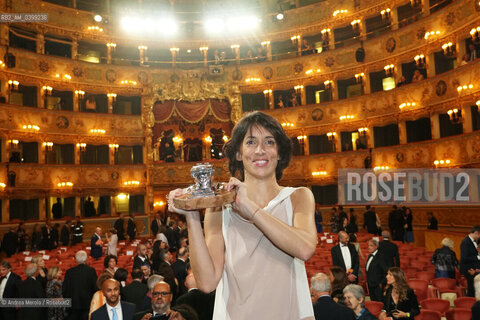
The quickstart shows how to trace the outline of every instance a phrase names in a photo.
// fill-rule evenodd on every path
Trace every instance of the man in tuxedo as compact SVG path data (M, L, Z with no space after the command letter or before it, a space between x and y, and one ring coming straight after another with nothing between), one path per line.
M172 300L172 293L170 290L170 286L165 282L161 281L156 283L152 291L152 298L151 302L152 308L145 311L139 312L134 315L134 320L141 320L146 315L148 320L151 316L164 315L169 316L168 320L169 319L174 319L175 313L170 307Z
M19 298L20 289L22 282L21 278L16 274L11 271L12 268L9 262L5 260L0 262L0 299L9 298ZM17 320L17 312L16 308L0 308L0 319L5 320Z
M105 297L106 303L91 314L91 320L117 320L121 319L126 320L132 320L135 313L135 305L128 302L120 301L120 284L117 280L113 279L107 279L103 284L101 289L103 294Z
M175 276L178 281L179 286L179 296L184 294L188 291L184 283L187 276L186 266L187 260L189 256L189 252L187 247L182 247L180 248L179 248L176 261L172 264L172 268L174 272Z
M124 224L124 220L122 216L119 213L119 216L117 220L115 220L114 225L114 229L116 229L117 233L118 240L121 241L126 239L125 236Z
M347 276L350 283L356 283L357 281L359 269L359 259L358 254L354 245L348 243L349 238L348 234L344 231L340 231L338 234L339 243L331 249L331 253L333 265L341 267L347 272L348 276Z
M318 273L311 278L311 290L312 300L314 300L313 307L315 320L352 320L356 319L355 313L347 307L337 303L330 297L331 284L327 275L323 273Z
M460 262L460 271L465 277L467 281L468 287L467 291L467 295L474 298L474 289L473 280L476 273L480 273L480 246L477 244L480 239L480 226L474 226L471 231L469 235L464 238L460 246L461 253Z
M153 236L155 237L159 230L159 228L162 224L161 219L161 213L159 212L156 213L156 217L152 222L150 228Z
M186 278L184 283L188 291L186 294L180 296L177 300L176 305L181 305L185 304L193 308L197 313L199 317L199 320L211 320L213 316L213 313L215 296L214 292L208 294L201 291L197 288L196 281L192 272Z
M129 237L129 240L132 241L135 239L136 233L136 228L135 219L134 221L135 214L133 213L132 212L129 216L127 224L127 233Z
M60 237L60 241L62 246L69 246L70 242L71 230L71 218L67 219L65 223L62 227Z
M26 266L25 270L26 280L23 281L20 287L19 297L24 298L45 298L45 291L40 282L36 280L39 273L38 269L38 265L34 263L31 263ZM22 308L22 319L26 320L37 319L44 319L46 315L46 310L43 308Z
M177 251L179 245L178 242L179 241L178 237L178 233L175 232L177 225L175 220L171 220L167 229L165 233L165 235L167 238L170 252L174 252Z
M400 262L398 246L394 243L390 241L390 234L389 232L385 230L386 231L382 231L382 235L383 239L379 244L379 249L378 247L379 252L383 255L387 268L394 267L400 267Z
M376 215L374 211L372 210L370 205L367 205L366 208L367 211L364 214L364 223L363 227L364 229L366 228L368 233L372 234L374 235L378 233L378 229L376 223Z
M164 281L168 284L171 289L172 294L171 298L174 304L178 295L177 289L178 291L177 285L175 279L175 275L173 270L171 266L172 260L172 254L168 250L162 249L159 253L161 260L158 267L157 274L164 277Z
M383 257L381 252L379 252L378 247L379 246L378 241L374 239L370 239L368 242L368 249L370 253L367 259L366 266L366 272L367 282L370 298L373 301L382 301L382 291L386 281L386 277L388 269L386 265Z
M392 205L392 210L389 214L388 221L389 227L392 237L393 241L404 241L403 237L404 235L404 222L403 215L402 211L398 209L396 205Z
M140 269L133 269L131 273L132 278L132 282L123 288L122 293L122 300L135 304L137 313L143 309L144 300L146 296L148 291L148 287L142 283L143 273Z
M134 258L133 267L132 269L140 269L142 265L146 264L151 265L147 255L147 248L145 244L139 244L137 247L137 254Z
M91 256L97 260L101 257L102 257L103 251L102 253L103 246L103 242L101 238L102 233L102 229L99 227L97 227L96 230L91 239Z
M78 265L69 269L66 271L62 291L62 296L65 298L72 298L72 307L67 309L69 313L68 320L84 320L88 318L90 303L93 295L97 290L97 284L96 286L97 277L95 269L86 265L87 257L88 257L86 251L81 250L76 253L75 257Z

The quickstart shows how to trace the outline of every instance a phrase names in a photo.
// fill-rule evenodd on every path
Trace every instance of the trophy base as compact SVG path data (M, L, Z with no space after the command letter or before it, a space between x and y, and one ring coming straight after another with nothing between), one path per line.
M221 191L213 196L199 197L195 197L191 194L188 193L181 196L173 199L175 207L184 210L193 210L204 209L209 208L220 207L226 204L231 203L235 200L235 191Z

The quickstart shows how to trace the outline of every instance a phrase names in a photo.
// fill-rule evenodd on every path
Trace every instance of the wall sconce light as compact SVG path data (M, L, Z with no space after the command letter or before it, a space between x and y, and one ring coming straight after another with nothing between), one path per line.
M183 138L178 136L174 136L172 139L173 142L176 143L181 143L183 142Z
M344 14L348 13L348 10L344 9L340 9L342 10L335 10L333 13L333 17L335 17L340 14Z
M291 39L292 43L297 44L301 37L300 35L294 35L296 36L292 36Z
M105 134L106 132L106 130L102 129L90 129L90 133L95 134Z
M75 93L79 100L83 100L85 93L84 91L80 90L75 90Z
M392 76L393 76L395 67L393 64L389 64L391 65L387 65L384 67L385 73L387 77Z
M480 100L477 100L476 102L476 106L479 107L480 107Z
M141 183L140 182L135 180L130 180L132 181L128 181L124 182L124 185L127 186L137 186Z
M293 123L285 122L281 124L283 126L281 127L288 128L293 128L294 126L294 124Z
M475 87L471 84L467 85L463 85L462 87L462 85L457 87L457 91L459 94L468 90L470 90L474 88Z
M327 171L316 171L311 173L313 177L327 176L325 175L327 175Z
M295 92L298 93L299 93L303 90L304 86L302 85L298 85L294 87Z
M313 72L320 73L321 71L321 69L315 69L317 70L313 69L310 69L305 72L307 76L308 75L315 73Z
M355 74L355 79L357 83L362 83L365 75L364 73L358 73L360 74Z
M297 140L302 143L307 139L307 136L305 135L299 135L301 136L297 136Z
M116 100L117 94L115 93L108 93L107 96L107 98L112 100L112 102L115 102Z
M44 95L48 95L47 96L52 94L53 88L49 86L43 86L42 88Z
M103 32L103 28L101 28L98 26L89 26L88 29L90 31L99 32Z
M6 65L5 64L1 59L0 61L0 67L5 67Z
M414 102L405 102L407 103L403 103L399 105L399 109L401 109L401 110L405 108L413 107L417 104Z
M53 150L53 142L43 142L43 145L46 151L48 152Z
M163 201L156 201L158 202L154 202L154 207L161 207L165 205L165 202Z
M333 81L331 80L327 80L325 81L324 82L325 90L329 90L332 89Z
M227 135L224 135L222 138L223 141L226 142L230 139L229 138Z
M471 29L470 34L473 42L476 44L480 43L480 25L479 27Z
M351 23L352 28L355 33L360 33L360 24L361 20L357 19L358 20L353 20Z
M448 165L451 163L451 160L445 160L441 159L443 160L435 160L434 163L435 167L443 166Z
M79 147L79 151L83 152L86 151L86 143L77 143L76 145L78 149Z
M204 139L204 141L208 144L212 142L212 137L210 136L206 136Z
M422 3L422 1L420 0L410 0L411 7L416 7L421 5Z
M452 42L450 42L442 45L443 52L445 56L449 57L453 57L457 54L456 53L453 46Z
M14 91L18 90L19 82L20 81L13 80L9 80L8 83L8 88L10 91Z
M8 141L10 144L11 149L16 149L18 147L19 141L20 140L12 139Z
M23 125L22 129L23 128L25 130L34 131L38 131L40 130L39 126L35 125L28 124L30 125Z
M270 45L270 41L262 41L261 44L261 46L265 47Z
M116 46L117 46L116 43L107 43L106 45L107 47L113 49L111 50L115 50Z
M55 76L56 78L60 78L64 80L70 80L72 79L71 75L67 74L62 75L60 74L56 74Z
M208 51L209 47L207 46L202 46L204 47L200 47L199 49L201 52L205 52Z
M71 182L59 182L57 185L58 188L71 188L73 187L73 183Z
M354 118L354 116L352 115L342 115L344 116L340 116L339 118L341 121L346 120L353 120Z
M174 47L170 48L171 53L174 54L178 53L179 52L179 48L177 47Z
M266 98L267 97L272 93L272 90L270 89L266 90L263 91L263 92Z
M235 49L239 49L240 47L240 45L238 44L232 44L231 47L232 50L235 51Z
M336 136L336 132L329 132L326 134L329 141L332 142L335 140Z
M449 119L452 124L456 124L460 123L462 119L461 110L455 108L447 111L448 116L449 114Z
M424 55L422 54L421 54L414 57L415 63L417 68L424 69L426 66L426 59Z
M424 38L426 40L438 37L440 35L440 31L436 30L438 31L430 31L425 33Z
M148 49L148 47L144 45L140 45L139 47L138 45L138 48L141 52L143 50L144 51Z
M123 85L124 84L129 84L136 85L137 83L136 81L130 80L123 80L119 83Z
M322 40L328 42L329 40L329 36L331 29L327 28L322 30L321 29L322 39Z
M118 152L119 145L117 144L109 144L109 148L113 150L115 153Z
M391 168L388 166L377 166L372 170L376 171L383 170L387 170Z
M368 129L367 127L361 127L363 128L359 128L358 131L359 135L363 137L365 137L367 135Z
M248 78L244 81L248 83L251 82L259 82L262 80L259 78Z
M6 184L2 182L0 182L0 189L3 191L4 188L6 188Z
M388 8L381 11L381 13L382 19L386 20L390 20L391 14L391 10L392 9Z

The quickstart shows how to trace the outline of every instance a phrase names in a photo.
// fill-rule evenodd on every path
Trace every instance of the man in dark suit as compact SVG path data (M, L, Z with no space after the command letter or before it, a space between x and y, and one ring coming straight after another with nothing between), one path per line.
M57 244L56 244L54 236L53 230L50 219L46 219L45 226L42 227L42 241L41 248L44 250L51 250L56 247Z
M364 214L364 223L363 227L364 229L366 228L368 233L373 234L375 234L374 235L378 233L378 229L376 223L376 216L375 212L371 210L371 206L367 204L366 209L367 210Z
M392 210L389 214L388 221L389 227L392 237L393 241L404 241L403 237L404 235L404 222L403 215L402 211L398 209L396 205L392 205Z
M69 246L70 242L71 234L71 219L67 219L65 223L62 227L60 237L60 241L62 246Z
M164 277L164 281L168 284L171 289L172 295L172 301L174 304L178 295L177 289L178 291L177 285L175 279L175 275L173 270L171 266L172 260L172 254L167 250L162 249L159 253L161 259L158 267L157 274Z
M132 212L129 216L127 224L127 233L129 237L129 240L132 241L135 239L136 233L136 228L135 219L134 221L135 214L133 213Z
M159 230L159 228L162 224L161 219L161 213L159 212L156 213L156 217L152 222L150 228L153 236L155 237Z
M474 226L471 231L469 235L463 239L460 248L461 252L460 265L460 271L465 277L467 281L468 286L467 295L474 298L474 288L473 281L475 274L480 272L480 246L477 244L480 239L480 226Z
M170 309L170 307L172 300L172 293L168 284L168 283L162 281L157 283L156 283L152 291L152 300L151 302L152 308L135 314L133 320L140 320L146 315L150 315L154 316L161 315L165 315L171 317L171 319L174 319L175 312Z
M140 269L142 265L146 264L151 265L147 255L147 248L145 244L139 244L137 247L137 254L134 258L133 264L133 268L131 269Z
M113 279L107 279L102 286L102 292L105 297L106 303L91 314L91 320L118 320L121 314L122 320L132 320L135 313L135 305L128 302L120 301L120 284L117 280Z
M380 253L382 253L387 268L394 267L392 266L400 267L400 262L398 246L394 243L390 241L390 234L389 232L385 230L386 231L382 231L382 235L383 239L379 244L379 248L378 249Z
M57 198L57 202L53 204L52 209L52 214L54 219L60 219L62 216L62 205L60 199L61 198Z
M367 259L366 266L366 272L367 282L370 298L373 301L382 301L382 291L384 286L386 282L386 275L388 270L381 252L379 252L378 247L378 241L374 239L370 239L368 242L368 249L370 253Z
M427 212L428 222L427 229L432 230L438 230L438 222L436 218L434 217L433 212Z
M119 213L119 216L117 220L115 220L114 225L114 229L118 230L117 231L118 240L121 241L126 239L125 236L124 224L124 220L122 216Z
M2 250L6 253L7 257L11 257L14 253L15 254L18 248L19 244L18 234L16 232L15 227L12 226L7 233L4 234L3 239L1 246Z
M187 289L184 283L187 276L186 265L189 254L188 248L184 247L180 247L182 248L179 248L176 261L172 264L172 268L174 272L175 276L178 281L179 292L179 296L186 293Z
M142 311L145 297L148 291L148 287L142 283L143 273L140 269L133 269L131 273L132 279L133 281L128 285L123 288L122 293L122 300L135 304L136 308L136 312Z
M96 282L97 278L95 269L85 264L87 259L87 252L81 250L76 253L75 257L78 265L67 270L66 272L62 289L62 296L65 298L72 298L72 308L68 308L69 315L68 320L84 320L88 318L90 303L93 295L97 290Z
M349 237L347 233L341 230L338 234L339 243L331 249L331 253L333 265L341 267L347 272L349 282L356 283L357 281L359 269L359 259L358 254L354 245L348 243Z
M103 242L101 238L102 233L102 229L99 227L97 227L96 230L91 239L91 256L97 260L101 257L102 257L103 251L102 253L103 246Z
M171 220L167 229L165 233L165 235L167 238L170 252L174 252L177 251L179 245L178 243L179 239L177 238L178 234L175 231L177 225L175 220Z
M0 299L7 298L19 298L20 289L22 282L21 278L16 274L11 271L12 268L9 262L5 260L0 262ZM17 312L16 308L0 308L0 319L5 320L17 320Z
M186 294L179 296L176 302L176 305L181 305L185 304L193 308L197 313L200 320L211 320L213 316L214 303L215 297L215 293L213 292L208 294L200 291L197 287L193 272L186 277L185 281L185 285L188 290Z
M35 279L38 277L38 265L34 263L31 263L26 266L25 270L26 280L23 281L20 287L19 293L19 297L24 298L45 298L45 292L40 282ZM46 310L43 308L22 308L22 319L26 320L39 319L44 319L46 315Z
M93 200L92 202L91 199L91 197L88 197L84 204L84 213L85 217L92 217L96 215L96 211Z
M315 320L352 320L356 319L355 313L347 307L337 303L330 296L331 285L328 276L323 273L318 273L311 278L311 290L313 305Z

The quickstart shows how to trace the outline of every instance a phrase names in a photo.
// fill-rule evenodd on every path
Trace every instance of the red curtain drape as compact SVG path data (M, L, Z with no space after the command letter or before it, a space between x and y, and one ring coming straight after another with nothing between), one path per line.
M227 101L209 100L195 102L171 101L160 102L156 102L153 107L153 111L156 122L166 122L172 115L175 110L180 117L189 122L198 122L211 110L214 117L220 121L225 122L230 121L230 106Z

